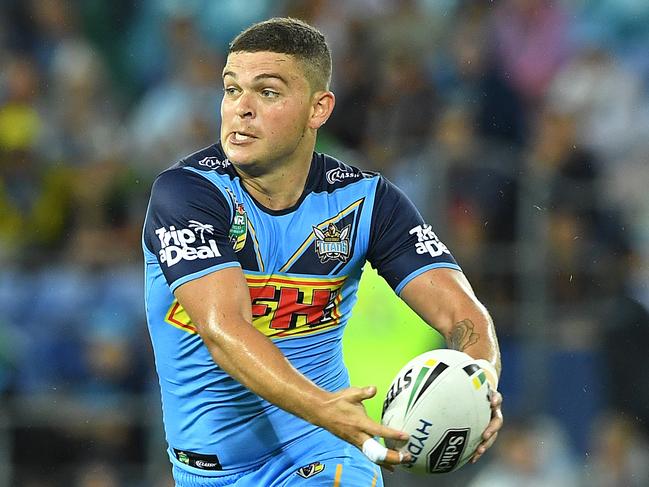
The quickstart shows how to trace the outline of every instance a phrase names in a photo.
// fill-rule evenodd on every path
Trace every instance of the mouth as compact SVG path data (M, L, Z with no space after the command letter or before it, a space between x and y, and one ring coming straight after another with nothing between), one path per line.
M246 132L240 131L230 132L229 138L230 142L234 144L241 144L245 143L250 142L257 138L253 134Z

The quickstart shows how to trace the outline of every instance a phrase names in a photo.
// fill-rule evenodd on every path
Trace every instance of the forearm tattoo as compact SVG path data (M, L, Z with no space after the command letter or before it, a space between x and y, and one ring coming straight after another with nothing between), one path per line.
M462 321L455 324L451 332L448 342L448 347L462 352L479 341L480 335L474 331L474 325L472 321L468 319Z

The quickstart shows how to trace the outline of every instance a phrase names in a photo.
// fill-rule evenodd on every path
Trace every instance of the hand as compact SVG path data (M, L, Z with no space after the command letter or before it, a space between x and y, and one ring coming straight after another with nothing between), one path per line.
M362 401L374 397L376 393L376 386L361 388L351 387L331 394L330 399L318 408L317 417L313 422L362 450L365 441L374 437L379 437L401 441L406 441L409 437L407 433L380 425L367 416ZM404 455L397 451L388 449L385 460L377 463L393 471L395 465L406 463L411 460L409 453Z
M491 394L490 400L491 414L491 419L482 435L483 441L478 446L474 454L471 459L471 463L476 463L479 459L494 443L503 424L503 417L501 409L502 401L502 396L499 392L494 390Z

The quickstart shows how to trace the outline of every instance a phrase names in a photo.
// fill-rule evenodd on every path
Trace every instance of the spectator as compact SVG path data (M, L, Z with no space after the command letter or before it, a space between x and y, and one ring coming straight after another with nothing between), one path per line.
M649 445L646 439L627 417L609 413L599 420L593 434L593 454L585 465L584 484L593 487L639 487L646 486L649 476Z
M489 41L491 34L489 28L492 10L483 3L468 2L458 10L456 23L449 33L447 55L441 55L434 64L435 74L443 99L449 100L453 103L458 100L471 106L476 118L478 135L498 143L522 145L527 133L527 124L524 99L512 86L508 79L509 75L501 70L494 59L494 50Z
M405 55L387 59L381 77L382 81L370 105L364 149L371 169L382 170L388 167L400 155L417 150L426 139L433 125L437 101L435 86L427 76L421 59Z
M565 436L555 423L547 418L530 419L526 421L511 422L502 432L496 452L496 458L469 483L469 487L548 487L575 487L579 480L578 471L568 449Z
M640 268L642 257L629 247L618 250L614 264L609 267L609 299L601 320L602 337L600 343L600 351L605 363L604 368L608 406L626 419L626 429L633 427L649 438L649 391L646 386L649 380L649 372L644 366L646 358L646 345L649 341L649 310L634 289L632 280L634 271ZM615 426L613 420L608 426Z
M0 212L3 216L0 220L0 261L3 265L34 264L48 262L64 248L66 241L66 232L70 225L73 211L71 195L71 181L69 169L62 165L48 165L31 149L12 150L0 149Z
M334 67L334 73L338 79L335 83L335 91L337 99L337 106L325 128L329 131L347 148L357 151L361 150L365 135L365 130L372 101L375 95L376 88L373 80L378 74L374 65L371 61L375 53L375 47L368 39L368 24L360 22L354 22L349 25L349 40L343 55L339 56L341 64Z
M570 39L568 33L571 26L569 12L564 9L561 3L547 0L507 0L500 3L494 15L494 45L497 62L514 90L532 107L541 101L558 70L569 58L571 51Z
M63 43L56 52L52 61L49 79L50 84L46 115L47 127L40 148L44 157L55 160L63 160L76 167L90 166L101 161L114 156L122 157L125 149L125 133L120 121L121 111L116 97L111 88L107 70L97 51L86 42L80 39Z
M150 178L173 162L174 154L178 157L188 152L190 147L197 147L209 145L217 132L220 110L219 103L222 93L219 87L222 67L222 61L219 55L205 46L195 32L191 34L191 50L183 52L183 57L177 59L178 63L173 69L173 74L146 93L131 113L130 120L131 143L134 149L134 163Z
M613 165L615 158L625 154L635 141L649 134L649 107L646 95L642 89L642 81L638 74L623 67L603 45L590 45L584 47L577 54L557 75L550 88L549 95L551 105L573 114L579 127L578 138L580 144L598 151Z

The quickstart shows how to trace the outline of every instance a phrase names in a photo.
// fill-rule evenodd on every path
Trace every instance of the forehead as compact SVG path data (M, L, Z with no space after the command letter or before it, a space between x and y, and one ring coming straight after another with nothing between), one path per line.
M306 78L302 67L295 57L287 54L263 51L261 52L240 52L230 53L227 58L223 72L223 76L231 76L237 79L253 79L263 77L269 77L277 76L283 80L288 84L293 83L306 82Z

